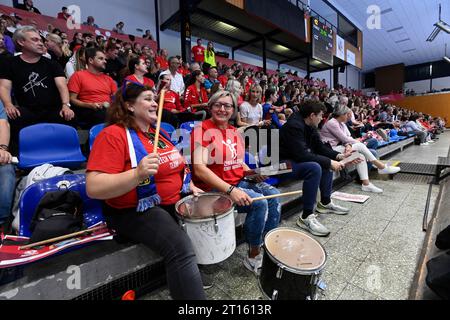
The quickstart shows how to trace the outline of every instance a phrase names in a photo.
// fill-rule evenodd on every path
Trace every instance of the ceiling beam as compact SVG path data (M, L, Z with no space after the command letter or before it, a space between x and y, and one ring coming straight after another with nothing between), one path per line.
M239 29L242 31L252 34L256 36L262 36L259 33L247 27L241 25L237 23L225 18L215 14L199 8L195 9L195 13L198 13L218 21L226 23Z
M268 38L276 35L282 32L281 31L280 29L276 29L264 35L260 36L257 37L249 41L244 44L233 47L233 48L231 49L235 51L243 48L247 45L249 45L255 43L259 41L262 41L264 37Z

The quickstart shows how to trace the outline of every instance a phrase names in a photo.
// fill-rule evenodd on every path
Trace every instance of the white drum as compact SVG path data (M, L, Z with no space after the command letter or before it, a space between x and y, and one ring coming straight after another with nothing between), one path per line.
M179 201L176 205L176 209L181 225L188 235L193 245L197 258L198 264L205 265L209 265L219 263L225 260L232 255L236 247L235 223L234 212L234 204L230 197L219 193L203 193L197 197L189 196Z

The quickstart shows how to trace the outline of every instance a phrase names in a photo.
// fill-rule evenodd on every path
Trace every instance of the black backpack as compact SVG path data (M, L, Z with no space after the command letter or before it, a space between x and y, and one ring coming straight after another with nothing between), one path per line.
M78 192L67 190L60 190L46 193L39 203L30 225L30 231L32 231L30 242L33 243L61 236L79 231L83 229L83 221L82 200Z
M450 250L432 259L427 262L427 269L428 273L426 278L426 282L429 288L441 298L446 300L450 299Z

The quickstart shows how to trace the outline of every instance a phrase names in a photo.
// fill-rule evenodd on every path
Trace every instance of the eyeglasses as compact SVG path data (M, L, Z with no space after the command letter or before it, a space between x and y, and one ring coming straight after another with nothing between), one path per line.
M219 110L223 107L226 111L230 111L230 110L234 109L234 105L226 103L221 103L217 102L213 104L212 103L212 108L218 110Z

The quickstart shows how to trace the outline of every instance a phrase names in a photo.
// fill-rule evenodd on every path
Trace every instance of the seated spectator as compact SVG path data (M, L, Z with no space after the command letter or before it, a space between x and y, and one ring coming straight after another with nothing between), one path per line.
M202 44L202 39L198 39L197 41L197 45L193 47L191 51L192 51L193 61L198 63L202 65L205 60L205 49Z
M6 114L1 103L0 106L0 191L0 235L3 231L6 235L9 228L14 193L16 180L14 166L11 164L12 156L9 151L10 130Z
M7 49L5 45L4 38L3 34L0 33L0 61L8 58L12 57L12 55Z
M154 40L153 35L152 35L150 30L146 30L145 33L142 38L145 39L154 41L152 40Z
M126 66L120 61L119 56L119 51L121 50L121 46L119 44L111 42L108 42L107 46L106 47L106 57L107 61L106 65L106 69L101 71L103 72L114 80L118 83L119 81L119 75L120 71Z
M72 52L76 52L80 47L84 45L83 34L84 33L79 32L75 32L73 36L73 39L71 43L70 44L69 48Z
M212 66L209 70L207 79L205 79L204 86L207 91L210 92L211 89L214 84L219 83L220 83L218 79L218 73L217 68L213 67Z
M68 62L70 58L64 53L62 40L59 35L53 34L48 34L46 38L45 45L47 49L48 54L50 54L52 60L58 63L62 68L66 68L65 67Z
M344 159L344 155L339 153L322 143L317 129L320 122L326 109L322 103L309 100L300 107L300 111L293 114L285 125L280 130L280 159L284 160L288 160L292 162L293 172L287 177L296 180L304 180L303 187L303 213L298 219L297 224L299 227L317 236L328 236L331 232L317 220L318 215L314 214L314 210L317 196L317 192L320 188L320 200L315 210L321 214L330 213L344 215L348 214L349 209L335 204L331 199L331 195L333 183L333 171L339 172L344 166L338 161Z
M89 129L93 126L105 122L106 110L110 105L113 96L117 90L117 86L113 79L108 76L104 73L106 66L106 56L99 48L87 48L85 54L85 59L87 63L87 70L79 71L74 74L70 79L68 85L70 93L70 100L73 105L79 124L84 128Z
M118 22L120 23L117 23L115 27L114 27L112 31L117 33L120 34L125 34L124 29L123 31L124 25L124 23L122 22Z
M133 52L137 55L142 55L142 47L140 43L136 42L133 45Z
M185 93L184 100L184 108L188 111L200 117L202 121L206 119L207 114L204 109L208 107L208 97L207 92L203 85L205 81L204 75L201 71L197 70L192 75L192 81L189 83Z
M23 4L18 4L17 7L19 9L24 10L38 14L42 14L41 13L35 6L34 8L33 0L24 0Z
M148 69L144 59L140 58L132 58L129 62L128 68L131 73L131 75L127 76L125 80L137 83L141 83L140 84L150 88L153 90L155 87L155 83L150 79L145 77L144 75L148 73Z
M96 35L95 42L96 44L99 48L103 50L105 49L105 45L106 41L104 37L105 36L99 35L97 37Z
M239 110L240 121L238 121L238 126L251 126L262 127L266 125L270 125L270 121L263 121L263 112L261 104L262 90L259 85L255 84L250 89L250 91L247 97L247 100L240 105Z
M232 75L233 70L229 67L225 65L223 69L224 73L218 77L218 79L224 88L226 87L229 80Z
M333 118L324 125L320 132L321 139L323 143L327 143L336 151L342 154L347 158L354 152L359 152L362 162L356 165L357 170L362 183L362 191L368 192L381 193L384 191L383 190L373 185L369 180L367 162L371 163L378 168L379 174L394 174L399 172L401 168L388 166L375 158L366 145L352 138L348 129L345 124L351 116L351 109L340 104L333 112Z
M15 47L14 43L12 39L7 33L7 20L3 18L5 17L1 15L0 20L0 35L2 39L2 44L0 44L1 52L5 52L3 51L5 50L11 54L11 55L15 53Z
M236 98L238 109L239 111L239 107L244 103L244 99L242 97L243 90L240 82L236 80L229 80L226 85L225 90L229 92Z
M62 11L57 14L57 19L62 19L66 21L70 18L71 18L71 14L68 12L68 8L66 7L62 7Z
M426 146L430 145L429 141L428 140L428 133L417 124L417 120L419 119L419 115L412 115L409 119L409 120L404 126L407 131L407 132L411 132L416 134L419 137L421 146Z
M88 16L87 19L87 21L82 24L85 26L93 27L95 28L99 28L99 27L96 23L95 25L95 20L93 16Z
M86 70L85 52L85 48L84 47L80 47L76 52L69 60L66 65L65 70L67 80L70 80L71 76L76 72L84 70Z
M92 198L104 201L103 211L107 224L119 234L146 246L163 257L169 290L172 298L176 300L205 300L206 296L202 287L202 280L190 239L178 224L175 211L175 203L181 199L183 192L197 194L202 191L182 177L187 176L185 161L169 139L161 135L156 154L153 150L158 105L153 92L148 88L133 83L119 90L109 113L108 125L96 139L87 165L86 186L87 194Z
M191 114L187 112L181 103L179 95L171 90L170 89L171 81L171 77L168 73L160 76L160 79L158 83L158 87L157 94L160 94L161 90L165 90L163 109L162 121L172 124L176 129L182 123L190 120L183 119L184 114Z
M70 107L69 94L63 69L58 63L42 57L45 47L37 30L33 27L26 26L16 30L14 37L15 44L23 53L9 59L0 67L0 97L10 121L11 129L11 150L13 154L17 152L18 140L20 130L25 127L42 122L53 123L66 123L74 118L74 114ZM12 90L18 106L14 105L11 99Z
M167 49L160 49L158 56L155 59L157 65L159 69L159 70L164 71L168 70L170 61L168 61L168 53Z
M184 96L185 86L184 81L182 75L178 73L178 69L180 65L179 59L175 57L171 57L170 56L169 61L170 66L168 70L162 72L161 75L165 74L169 74L171 77L171 90L179 94L180 98Z
M268 121L270 121L270 126L275 129L279 129L282 127L282 123L280 122L278 114L277 109L274 105L278 100L279 97L278 94L274 88L270 88L266 90L265 95L265 99L266 103L262 106L263 112L263 120ZM284 123L286 119L284 117Z
M205 191L216 191L228 194L238 207L236 209L240 212L247 212L244 228L246 239L249 245L249 250L243 261L245 267L256 274L262 263L261 247L265 234L278 226L280 219L280 204L278 198L253 202L252 198L263 196L278 194L278 190L264 183L264 177L258 177L251 181L244 180L245 173L251 169L244 163L244 143L242 138L234 127L228 123L232 116L237 110L237 105L233 95L226 91L218 91L210 100L208 104L212 118L203 122L195 128L191 136L191 157L193 165L193 180L199 188ZM219 156L214 150L223 150ZM212 134L212 131L222 133L222 135Z

